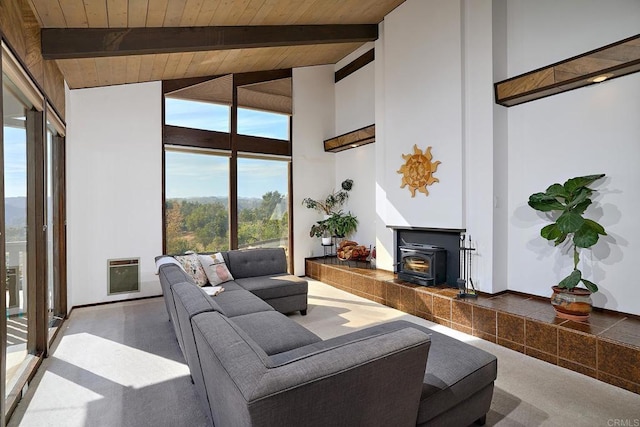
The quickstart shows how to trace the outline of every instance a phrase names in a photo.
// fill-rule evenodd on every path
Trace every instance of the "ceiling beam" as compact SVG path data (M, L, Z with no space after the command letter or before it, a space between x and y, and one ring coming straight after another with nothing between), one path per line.
M42 28L41 33L42 56L48 60L87 58L186 52L269 47L340 43L366 42L376 40L378 36L378 24L359 24L353 25L230 26L208 27L115 28Z

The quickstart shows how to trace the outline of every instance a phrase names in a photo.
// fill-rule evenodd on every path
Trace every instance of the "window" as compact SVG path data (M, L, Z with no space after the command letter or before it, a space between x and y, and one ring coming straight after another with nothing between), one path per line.
M226 105L184 99L165 97L165 124L170 125L211 131L226 132L230 132L230 107Z
M164 253L176 254L191 250L197 252L259 247L283 247L289 254L290 236L290 200L289 196L291 143L289 132L291 120L291 70L274 71L221 76L194 85L190 80L177 80L165 85L164 170ZM242 92L244 102L237 101Z
M288 189L289 176L288 169L288 161L253 158L238 158L238 248L265 247L284 247L287 251L289 234Z
M227 250L229 246L229 158L211 153L182 151L168 148L165 152L165 233L167 253L182 253L188 250L199 251Z
M289 140L289 117L288 115L244 108L238 108L238 134L245 135L262 137L281 140Z

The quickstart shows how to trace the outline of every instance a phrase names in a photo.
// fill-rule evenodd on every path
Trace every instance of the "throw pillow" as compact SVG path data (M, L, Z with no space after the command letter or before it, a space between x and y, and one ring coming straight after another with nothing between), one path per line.
M222 255L220 252L210 255L197 255L203 267L210 284L214 286L234 279L226 265Z
M207 284L207 276L198 258L198 255L194 253L177 256L173 257L179 261L185 271L194 281L198 286L203 286Z

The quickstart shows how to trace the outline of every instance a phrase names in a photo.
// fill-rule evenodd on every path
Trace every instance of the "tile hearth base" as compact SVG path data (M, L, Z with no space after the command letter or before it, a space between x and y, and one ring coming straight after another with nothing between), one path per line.
M442 287L425 287L398 280L394 273L382 270L360 268L333 262L328 258L307 258L305 267L307 276L348 292L445 326L483 339L539 359L574 371L640 394L640 321L637 317L613 312L594 311L588 322L576 322L558 318L547 299L509 292L495 295L481 295L476 299L456 300L457 289Z

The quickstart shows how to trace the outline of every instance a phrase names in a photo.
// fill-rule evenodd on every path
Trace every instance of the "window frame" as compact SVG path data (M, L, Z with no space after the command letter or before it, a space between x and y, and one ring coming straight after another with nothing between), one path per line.
M241 86L292 77L292 69L232 74L232 93L230 109L230 133L186 128L165 124L165 99L166 95L181 89L200 84L223 76L171 80L162 82L162 133L163 137L162 154L162 244L163 254L167 251L166 230L166 148L174 146L195 149L205 149L228 152L230 160L229 201L229 249L238 249L238 187L238 156L253 155L284 158L288 159L288 200L289 222L289 271L293 271L294 246L293 241L292 147L292 115L289 115L288 126L288 140L283 140L238 134L238 90Z

